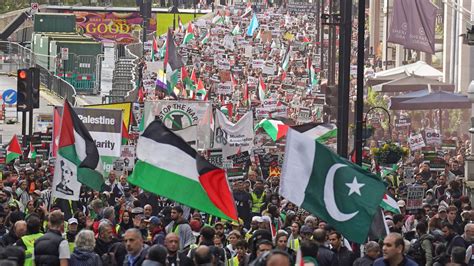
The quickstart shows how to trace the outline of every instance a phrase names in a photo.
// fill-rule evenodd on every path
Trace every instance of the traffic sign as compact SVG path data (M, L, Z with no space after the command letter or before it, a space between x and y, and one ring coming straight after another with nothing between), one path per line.
M64 60L68 60L68 52L69 52L67 47L63 47L62 49L61 47L61 59Z
M7 89L7 90L3 92L2 96L3 100L6 104L15 104L17 101L17 91L13 89Z

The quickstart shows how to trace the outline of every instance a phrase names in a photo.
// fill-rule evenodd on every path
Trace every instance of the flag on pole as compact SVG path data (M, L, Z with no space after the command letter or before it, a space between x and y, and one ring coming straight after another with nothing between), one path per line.
M237 24L232 31L232 35L240 35L241 33L239 24Z
M153 37L153 41L151 57L152 61L155 61L156 59L156 52L157 54L159 49L158 46L157 41L155 37Z
M66 99L64 105L59 136L59 141L54 174L52 193L53 197L71 200L78 200L80 192L81 184L85 185L95 190L100 191L104 183L104 179L101 173L102 172L99 154L95 143L82 121L75 112Z
M174 88L178 81L180 68L184 65L182 58L178 53L175 43L173 39L173 35L171 30L168 30L167 39L167 47L163 65L165 66L166 79L168 94L172 95L174 92Z
M159 53L158 51L160 59L165 57L167 48L167 41L166 38L163 44L159 50Z
M193 66L193 69L191 75L191 79L195 85L196 83L197 85L198 80L197 80L195 68Z
M208 94L201 79L199 77L198 81L196 94L197 94L201 95L201 99L203 100L207 100L208 98Z
M259 23L256 14L254 13L251 21L250 22L249 26L247 30L247 36L253 36L255 31L259 26Z
M179 33L184 32L184 28L180 15L178 15L178 31Z
M281 68L285 71L287 71L289 65L290 59L291 47L289 44L286 52L283 58L283 60L281 64Z
M243 97L243 102L244 106L248 107L249 105L250 107L250 100L249 93L248 84L245 84L245 87Z
M22 153L21 147L18 140L16 135L13 135L13 136L8 146L7 150L6 163L8 163L20 157Z
M203 44L203 45L207 43L209 41L210 35L210 31L208 31L204 38L201 40L201 44Z
M125 125L125 123L126 122L122 121L122 132L121 137L122 135L121 139L122 145L126 145L127 144L129 139L130 139L130 136L128 130Z
M317 141L307 137L297 131L290 128L287 134L285 155L280 183L280 194L291 202L326 221L349 240L359 243L366 241L371 223L385 192L385 185L377 176L342 158Z
M183 39L183 44L186 44L190 42L195 37L194 34L193 26L191 22L188 23L188 29L187 27L186 33Z
M259 100L262 101L265 99L266 99L266 84L264 82L262 77L260 77L258 87L258 92Z
M194 90L195 88L193 82L190 77L189 78L188 72L185 66L182 66L181 69L181 82L185 85L185 89L188 90Z
M29 146L29 150L28 159L36 159L37 154L36 151L31 142L30 142Z
M396 214L400 214L401 212L398 205L397 201L390 196L386 194L384 194L383 198L379 206L385 210L386 210Z
M269 119L263 119L255 126L254 130L258 130L259 128L263 128L267 134L271 137L273 141L275 141L285 136L288 130L288 126L286 125L282 122L277 120Z
M127 179L130 183L153 193L170 199L190 207L224 219L233 220L238 219L233 197L223 170L212 165L187 144L183 139L176 135L158 120L154 120L146 129L138 140L136 155L138 159L132 175Z

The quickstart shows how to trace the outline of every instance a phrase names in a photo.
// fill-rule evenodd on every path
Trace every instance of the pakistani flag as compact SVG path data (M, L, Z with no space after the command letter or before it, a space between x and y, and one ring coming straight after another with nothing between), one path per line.
M14 135L11 140L8 146L7 150L6 163L8 163L20 157L22 153L21 147L18 140L16 135Z
M29 148L28 159L36 159L37 154L36 151L31 142L30 143Z
M99 155L96 145L89 132L84 125L66 99L64 106L60 129L58 146L53 183L52 197L70 200L79 200L81 184L85 185L95 190L100 191L104 183Z
M136 155L138 159L133 172L128 181L133 184L153 193L170 199L212 215L226 219L237 220L237 213L233 197L227 182L225 171L212 165L187 144L183 139L176 135L159 120L155 120L147 127L145 131L138 139Z
M237 24L232 31L232 35L240 35L241 33L240 27L239 24Z
M332 225L349 240L359 243L365 242L374 216L385 192L385 184L373 174L342 158L317 141L307 137L295 130L289 129L287 134L285 155L280 184L280 194L290 201Z
M194 32L192 23L190 22L188 25L188 27L186 31L186 33L183 40L183 44L187 44L188 43L193 39L194 39Z

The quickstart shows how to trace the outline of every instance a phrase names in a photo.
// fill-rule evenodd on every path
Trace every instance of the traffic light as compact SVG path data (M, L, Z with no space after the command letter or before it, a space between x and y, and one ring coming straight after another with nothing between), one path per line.
M338 87L334 85L329 85L328 87L327 85L326 96L326 103L328 106L328 113L331 117L331 119L337 119L338 109Z
M28 111L31 109L30 98L31 91L30 86L32 78L31 75L31 71L28 69L18 69L17 74L17 111Z
M40 94L40 69L38 68L30 68L31 77L32 77L31 85L31 89L32 93L31 94L32 104L32 108L39 108Z

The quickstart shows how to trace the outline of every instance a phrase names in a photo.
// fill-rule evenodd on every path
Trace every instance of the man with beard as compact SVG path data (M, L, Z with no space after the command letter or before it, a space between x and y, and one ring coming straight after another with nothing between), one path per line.
M443 174L442 174L438 176L437 184L434 188L434 194L435 198L439 201L441 198L445 196L446 188L447 190L446 176Z
M419 172L422 176L422 180L426 182L427 181L431 178L431 174L430 167L428 163L421 163L419 169L420 167L420 172Z
M251 200L250 193L246 192L243 188L243 184L242 181L238 181L234 183L234 187L233 194L234 200L237 207L238 216L244 221L244 228L248 228L250 224L251 214Z
M179 244L180 251L186 250L190 245L195 243L196 241L191 228L187 221L183 217L183 209L179 206L174 206L171 210L171 217L172 221L166 226L166 234L173 233L178 234L180 242Z
M112 226L109 221L102 221L99 226L98 231L98 236L96 241L96 245L94 249L94 253L95 252L100 256L101 256L108 252L113 244L118 241L113 237L113 230Z

